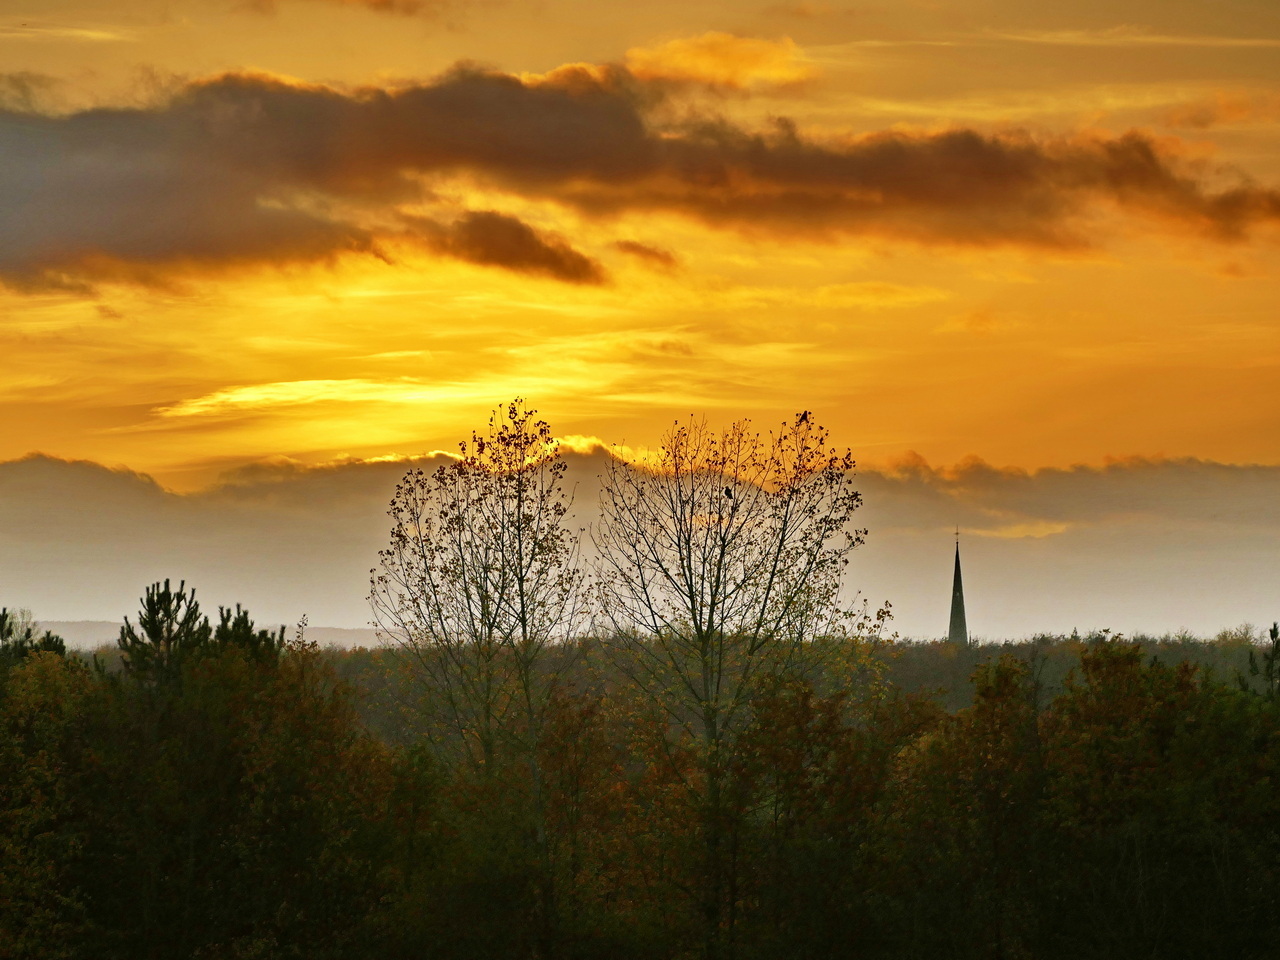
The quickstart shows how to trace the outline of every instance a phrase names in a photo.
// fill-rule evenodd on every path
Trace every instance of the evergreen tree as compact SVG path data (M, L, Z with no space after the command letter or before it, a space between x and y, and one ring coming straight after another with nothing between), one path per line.
M283 625L276 631L257 629L246 611L237 603L233 611L229 608L219 607L220 620L213 633L213 645L220 650L231 648L242 650L253 660L265 662L276 662L286 646L285 629Z
M1263 695L1269 700L1275 699L1280 693L1280 623L1274 623L1268 632L1269 644L1262 649L1260 664L1257 652L1251 644L1248 655L1250 677L1261 677ZM1240 680L1242 688L1249 689L1249 682L1242 677Z
M42 635L38 635L36 625L27 611L0 608L0 670L16 665L31 654L37 652L50 652L64 657L66 652L65 640L47 630Z
M182 580L175 592L167 578L162 585L157 582L145 590L136 630L126 617L118 641L126 671L139 678L149 678L157 682L162 678L175 679L179 676L183 660L205 649L212 637L212 629L208 618L201 615L194 588L188 593Z

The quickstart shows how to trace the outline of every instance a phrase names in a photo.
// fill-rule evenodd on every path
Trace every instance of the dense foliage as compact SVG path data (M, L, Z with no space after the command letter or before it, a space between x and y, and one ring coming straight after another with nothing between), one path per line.
M67 654L56 639L12 629L0 640L0 957L207 958L679 958L717 952L724 957L1271 957L1280 929L1274 902L1280 871L1280 721L1275 640L1130 642L1101 635L977 649L887 643L849 651L823 673L776 675L759 686L725 772L717 828L725 857L716 867L718 937L706 938L706 855L698 744L688 732L654 714L599 645L579 643L538 731L539 798L522 757L481 767L444 761L415 730L413 662L391 650L325 651L257 629L238 608L208 626L189 591L155 585L110 667Z

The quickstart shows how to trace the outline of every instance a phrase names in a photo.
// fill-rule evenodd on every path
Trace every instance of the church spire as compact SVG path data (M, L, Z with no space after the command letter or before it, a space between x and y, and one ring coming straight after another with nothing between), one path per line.
M959 549L959 532L957 526L956 537L955 560L950 622L948 637L949 642L967 647L969 641L965 613Z

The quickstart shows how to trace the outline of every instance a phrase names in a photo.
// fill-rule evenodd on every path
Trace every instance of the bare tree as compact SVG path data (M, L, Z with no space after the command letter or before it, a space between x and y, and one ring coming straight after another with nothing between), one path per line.
M540 864L537 928L544 956L554 952L556 907L555 863L548 835L544 775L539 757L540 740L559 674L568 663L583 598L577 535L565 524L571 501L564 487L565 463L551 429L518 399L493 412L486 432L460 444L461 458L432 472L410 471L398 485L388 512L394 521L389 547L379 554L379 566L371 572L371 603L380 632L407 653L427 687L426 705L437 745L454 748L468 766L492 784L496 773L514 763L526 769L532 846Z
M610 464L604 477L600 522L594 530L602 610L612 629L609 641L619 662L655 706L699 745L702 782L692 786L703 809L706 864L703 910L706 923L706 954L712 958L728 952L721 929L732 924L733 895L725 889L723 841L724 782L735 739L749 719L751 701L766 677L791 670L817 639L831 636L856 617L841 601L841 583L849 552L862 542L864 532L849 528L861 500L853 486L851 453L829 448L827 434L804 412L777 432L763 437L742 421L717 434L702 419L677 424L666 434L655 461L645 465Z
M389 548L379 553L379 566L372 571L371 604L380 632L409 654L429 688L429 700L453 745L479 770L491 770L501 749L512 748L536 767L536 740L556 672L548 663L556 640L569 637L579 616L581 595L577 536L564 522L571 502L562 482L566 467L550 428L518 399L494 412L485 434L460 443L461 458L431 471L411 470L397 487L388 512L394 521Z

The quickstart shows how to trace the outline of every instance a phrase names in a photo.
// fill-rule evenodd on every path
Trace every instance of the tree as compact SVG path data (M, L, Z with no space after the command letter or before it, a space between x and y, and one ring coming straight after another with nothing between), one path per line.
M1007 653L994 662L985 662L973 672L973 705L940 719L935 727L897 753L872 844L875 882L881 897L876 916L882 939L893 944L889 955L905 957L1011 957L1042 956L1034 949L1047 864L1041 827L1043 781L1035 680L1028 664Z
M377 877L389 836L381 821L390 769L385 750L362 730L351 689L337 678L325 654L298 637L273 660L263 661L247 644L206 642L197 653L172 660L163 684L102 673L89 711L82 809L77 811L86 839L77 867L95 958L270 957L353 958L363 956L359 935L365 917L386 891Z
M827 434L806 412L764 438L744 420L717 434L700 419L674 425L665 436L654 463L635 466L612 460L604 477L600 524L595 530L601 602L619 664L674 725L699 745L701 782L698 786L707 861L703 904L707 956L720 955L726 904L724 857L725 778L736 738L749 721L751 703L767 678L794 670L815 640L836 634L857 620L843 602L841 588L848 556L865 534L848 526L861 498L853 486L851 453L829 448Z
M431 472L411 470L397 487L388 512L393 521L390 544L371 573L371 604L379 630L406 653L424 681L435 741L485 781L483 789L491 796L498 772L514 761L528 772L507 782L517 792L528 791L540 889L537 899L542 935L551 938L554 896L546 830L545 791L538 746L559 670L572 648L567 644L581 613L582 579L577 563L578 539L565 523L571 501L562 483L566 467L549 426L518 398L493 412L486 432L460 444L460 458Z
M234 609L219 607L219 623L212 633L213 644L217 649L237 648L242 650L253 660L270 663L278 660L286 646L285 629L283 625L275 632L265 629L256 629L247 611L237 604Z
M180 674L183 660L203 650L211 640L212 630L208 617L202 617L194 590L186 591L184 580L174 592L167 578L162 585L158 582L146 588L136 630L126 617L119 636L118 644L122 652L125 669L139 678L148 677L155 681L163 678L176 679Z
M570 635L580 613L581 577L577 567L578 537L564 523L571 502L562 482L566 465L549 427L518 399L493 413L486 434L460 443L461 457L431 472L411 470L397 487L387 514L394 520L389 547L379 553L379 567L372 571L371 603L378 628L417 663L465 756L481 769L496 762L500 747L516 740L529 747L542 718L554 674L547 665L552 642Z
M1051 939L1067 956L1258 957L1273 955L1277 851L1275 770L1280 759L1280 717L1273 703L1216 681L1192 661L1168 666L1136 644L1112 643L1094 645L1081 653L1079 666L1042 718L1047 809L1056 827L1059 869L1038 862L1037 874L1055 876L1059 903L1069 898L1078 908L1046 915Z
M1248 653L1249 673L1250 677L1262 676L1262 695L1269 700L1275 700L1280 693L1280 623L1274 622L1268 633L1269 645L1262 648L1260 666L1258 652L1251 641ZM1240 681L1242 688L1249 689L1249 682L1241 676Z
M40 635L29 611L0 608L0 668L15 665L34 652L48 652L65 657L66 649L65 640L48 630Z
M85 927L84 904L87 892L77 882L75 870L85 839L82 780L91 763L86 742L85 705L93 694L91 675L81 662L48 650L30 650L10 671L0 706L0 956L8 960L52 960L83 955Z

